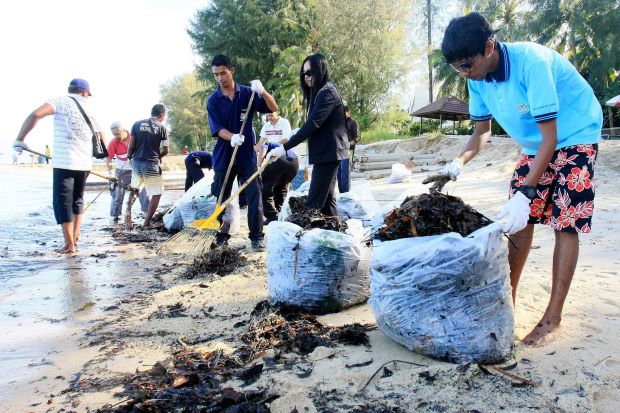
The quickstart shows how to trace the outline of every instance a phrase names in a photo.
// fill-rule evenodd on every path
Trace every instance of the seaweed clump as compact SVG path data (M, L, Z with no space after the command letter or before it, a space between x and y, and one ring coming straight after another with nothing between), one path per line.
M381 240L392 240L411 237L437 235L452 232L456 232L465 237L477 230L493 222L472 208L457 197L433 191L429 194L422 194L418 196L410 196L405 199L402 204L387 215L384 220L384 224L377 233L377 238Z
M305 230L308 230L316 228L341 232L345 232L348 227L346 223L342 218L335 216L328 216L324 215L317 209L306 209L305 206L307 196L302 196L300 197L293 197L289 198L289 206L291 210L291 215L285 220L299 226Z

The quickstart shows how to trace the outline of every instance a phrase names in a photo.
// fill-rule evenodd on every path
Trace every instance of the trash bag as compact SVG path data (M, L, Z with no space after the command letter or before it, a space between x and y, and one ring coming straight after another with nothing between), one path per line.
M347 233L318 229L307 231L292 223L276 221L270 223L267 239L267 277L269 302L298 306L304 310L319 314L336 312L366 301L369 296L369 270L371 249L364 241L364 228L359 220L349 220Z
M361 220L364 226L370 226L372 217L379 209L379 205L369 189L361 187L355 187L350 191L336 195L336 203L339 216L345 219L356 219Z
M510 356L513 344L514 320L506 247L499 224L493 223L476 231L465 238L454 232L435 236L406 238L375 244L371 267L371 296L369 303L380 329L392 339L419 353L443 360L454 362L474 361L484 363L501 362Z
M396 163L392 165L392 172L388 179L388 183L392 184L397 183L408 182L411 176L411 172L406 166L401 163Z
M166 212L162 218L165 229L170 232L180 231L183 227L183 220L181 215L180 210L177 206L174 206Z

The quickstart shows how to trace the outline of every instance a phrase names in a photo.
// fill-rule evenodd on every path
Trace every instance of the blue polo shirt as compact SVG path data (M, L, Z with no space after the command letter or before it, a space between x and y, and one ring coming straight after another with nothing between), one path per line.
M250 88L235 82L234 100L231 100L222 93L219 86L209 97L206 104L211 132L213 136L218 138L212 154L213 160L213 170L227 169L234 150L229 141L222 139L217 135L220 130L225 129L235 134L240 132L241 127L252 92ZM257 160L254 148L256 141L255 133L252 124L252 120L256 112L265 113L271 112L267 106L265 101L261 95L256 93L248 115L248 120L242 133L245 137L244 142L238 149L234 165L239 166L252 164L256 165Z
M267 143L262 146L267 149L267 153L269 153L269 152L277 147L282 146L282 144L278 143ZM287 157L297 159L297 156L293 150L286 150L286 155Z
M568 60L553 50L535 43L497 43L499 54L499 63L496 71L488 74L482 81L468 80L470 98L469 105L471 120L476 121L490 120L493 116L509 135L523 147L523 153L534 156L543 140L537 123L557 119L557 149L578 144L590 144L597 143L601 135L602 119L602 110L590 86Z

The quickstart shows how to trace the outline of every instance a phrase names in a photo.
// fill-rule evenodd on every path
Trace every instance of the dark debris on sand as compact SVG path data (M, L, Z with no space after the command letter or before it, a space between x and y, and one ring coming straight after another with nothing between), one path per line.
M278 364L257 361L268 349L276 350L271 361L280 359L282 353L293 352L303 355L309 354L318 346L328 346L338 343L368 345L367 327L359 324L336 327L327 327L318 322L314 315L301 312L292 307L272 306L266 300L257 304L251 315L251 322L241 337L242 345L229 355L221 351L203 352L185 349L174 354L163 362L157 363L148 371L126 376L123 382L124 389L115 396L124 398L123 402L102 407L96 412L149 412L270 412L268 404L279 397L274 391L260 386L255 390L237 390L228 384L228 380L241 380L244 386L254 383L267 368L278 368Z
M493 222L456 197L433 191L429 194L407 197L400 206L387 215L384 220L384 226L377 232L377 238L381 240L392 240L410 237L437 235L454 231L465 236Z
M183 278L192 279L200 277L209 274L216 274L222 276L232 273L238 268L247 264L247 258L241 255L237 250L227 247L219 247L209 250L200 256L196 257L192 263L188 266L183 274Z
M341 217L326 216L316 209L305 209L305 203L308 196L302 196L300 197L291 197L289 200L289 205L291 209L291 214L286 220L299 226L305 230L309 230L315 228L340 232L345 232L348 227L345 221Z

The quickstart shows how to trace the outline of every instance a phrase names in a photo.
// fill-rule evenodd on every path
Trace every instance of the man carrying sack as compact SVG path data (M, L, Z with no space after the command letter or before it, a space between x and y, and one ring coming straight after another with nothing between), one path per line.
M24 141L29 132L34 128L38 121L47 116L54 115L54 151L55 155L52 160L53 174L53 205L56 222L63 227L64 246L55 251L62 254L75 253L80 232L81 216L84 204L83 196L86 180L92 167L93 147L93 134L105 141L105 137L96 119L92 114L88 99L91 95L89 83L83 79L76 78L71 81L68 88L69 95L50 99L30 114L24 122L13 145L14 149L20 153L24 150L30 150L28 146Z

